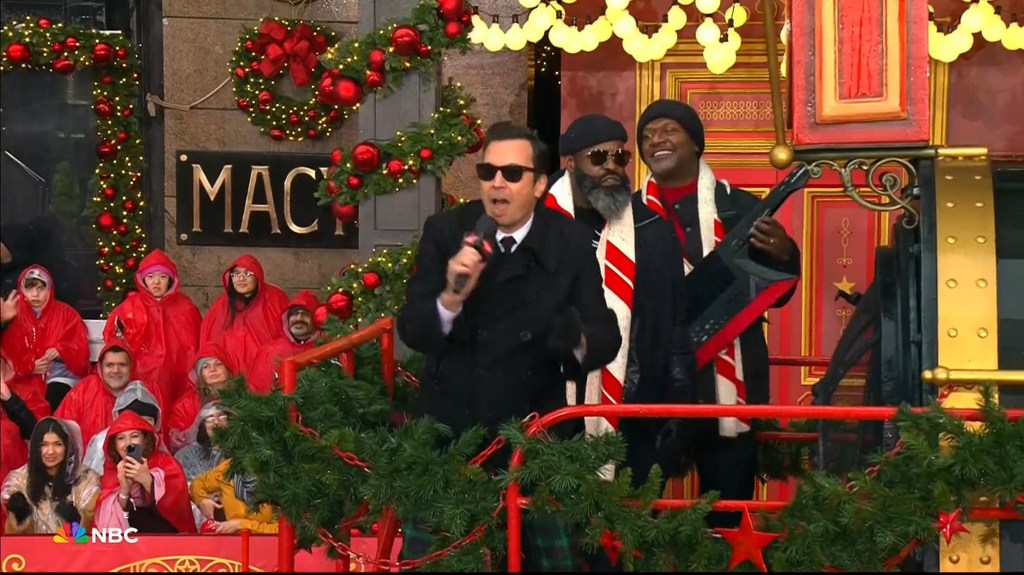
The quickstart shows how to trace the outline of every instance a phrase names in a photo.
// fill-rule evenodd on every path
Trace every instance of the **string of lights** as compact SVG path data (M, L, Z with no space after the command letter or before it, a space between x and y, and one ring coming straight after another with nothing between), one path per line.
M999 2L988 0L965 0L969 5L954 23L952 17L937 17L933 7L929 4L929 53L932 58L949 64L975 47L975 36L980 33L984 40L992 44L999 43L1008 51L1024 50L1024 27L1018 13L1011 13L1009 25L1004 19L1003 4L1013 5L1009 2Z

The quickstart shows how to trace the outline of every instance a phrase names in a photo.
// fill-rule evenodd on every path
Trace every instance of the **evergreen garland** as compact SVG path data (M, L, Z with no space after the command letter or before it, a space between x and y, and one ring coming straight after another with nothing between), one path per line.
M435 543L435 550L443 549L482 525L487 527L483 537L422 568L440 571L480 571L495 567L505 548L505 514L494 513L512 476L499 470L494 477L468 462L491 441L479 427L458 436L428 417L397 427L379 375L379 364L370 348L359 351L356 380L343 377L336 365L326 364L302 371L295 395L252 396L240 381L221 396L238 414L217 442L233 457L232 470L243 469L257 475L257 498L277 504L296 525L301 547L319 544L318 529L332 533L366 501L370 514L359 525L365 529L386 505L394 508L400 518L415 517L442 534ZM763 553L770 569L780 571L819 571L826 569L877 571L914 541L934 542L938 515L961 507L967 513L977 492L987 493L996 505L1015 504L1024 511L1024 457L1006 457L1007 453L1024 453L1024 422L1010 423L989 391L983 406L986 433L978 434L937 405L920 414L902 408L895 419L901 434L903 449L876 459L874 473L857 472L844 479L817 471L804 474L793 502L774 517L765 516L759 531L781 534ZM525 465L513 474L532 501L529 512L557 512L582 538L581 545L592 552L616 539L621 547L619 557L627 570L726 571L732 550L723 539L710 536L704 522L715 498L713 493L688 509L656 513L649 504L658 497L658 469L641 488L633 489L626 470L613 483L598 479L597 470L608 461L622 463L625 447L620 435L559 440L543 435L527 439L523 426L511 421L500 431L510 444L525 449ZM369 472L347 464L333 452L334 446L368 464ZM316 431L318 438L300 431L286 415L294 403L303 425ZM957 448L940 450L940 437ZM400 394L407 401L415 392L404 388Z

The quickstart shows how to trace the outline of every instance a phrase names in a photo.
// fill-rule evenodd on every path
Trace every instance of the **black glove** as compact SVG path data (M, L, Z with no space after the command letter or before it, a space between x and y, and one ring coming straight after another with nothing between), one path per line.
M547 340L548 347L552 350L561 353L570 353L579 345L583 332L582 323L578 309L571 307L566 310L554 316L549 324L549 332Z
M8 510L14 517L18 523L24 523L30 516L32 512L32 507L24 494L20 492L15 492L9 499L7 505Z
M667 477L679 477L684 475L692 463L693 456L694 426L693 420L679 419L671 419L663 425L658 434L655 445L658 461L663 471L663 475Z
M68 523L81 523L81 516L79 512L73 504L67 501L63 501L56 506L55 512Z

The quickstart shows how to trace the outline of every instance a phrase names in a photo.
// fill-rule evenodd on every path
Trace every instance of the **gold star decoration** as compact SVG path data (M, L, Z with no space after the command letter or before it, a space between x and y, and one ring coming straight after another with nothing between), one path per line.
M850 282L844 274L840 282L833 282L833 285L840 291L849 295L853 295L853 290L856 284L854 282Z

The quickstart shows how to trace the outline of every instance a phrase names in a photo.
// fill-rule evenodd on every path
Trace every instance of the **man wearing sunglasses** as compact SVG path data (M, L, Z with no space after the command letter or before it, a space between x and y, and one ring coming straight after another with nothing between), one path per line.
M507 123L492 125L484 138L481 162L477 166L481 198L426 219L413 269L406 288L406 302L397 316L397 330L402 342L426 356L413 416L428 416L449 427L456 436L476 425L495 435L500 425L525 418L532 413L546 414L565 405L565 373L591 372L613 359L621 343L614 312L604 303L600 271L592 254L586 231L571 221L537 204L546 189L546 147L532 131ZM576 568L568 532L555 518L536 514L524 519L525 571L568 571ZM413 518L407 518L402 558L423 557L430 549L430 533ZM506 447L483 463L490 472L507 465L511 453ZM488 247L478 244L477 230L487 229L485 216L493 219L498 231L483 239Z
M560 154L566 158L564 172L552 176L553 181L544 204L586 226L593 235L593 250L604 277L603 288L606 302L617 314L622 343L612 363L568 383L568 404L667 403L695 403L696 366L691 338L687 334L685 322L686 287L682 252L671 225L635 196L626 171L632 156L626 148L628 136L623 124L603 115L591 114L575 119L560 138ZM677 442L685 440L682 422L653 419L612 420L590 417L584 422L588 436L620 431L628 444L625 466L630 468L635 486L645 482L655 462L663 469L663 478L680 472L679 460L659 456L659 448L671 437ZM679 453L675 449L661 451L666 454Z
M637 129L641 158L651 172L638 193L648 206L672 223L678 243L682 246L687 272L702 261L746 214L757 207L759 200L752 194L716 179L712 170L702 158L705 146L704 127L696 111L685 103L663 98L650 104L640 116ZM757 448L750 421L733 418L705 419L698 439L692 443L701 492L718 491L722 499L748 500L753 498L757 468ZM717 357L698 372L697 394L699 403L738 404L767 404L769 400L769 364L762 320L754 323ZM751 257L760 263L796 275L800 274L800 251L778 221L764 216L750 230ZM736 527L741 514L713 512L708 522L715 527ZM795 288L776 300L774 307L786 305ZM691 293L703 286L690 285Z

